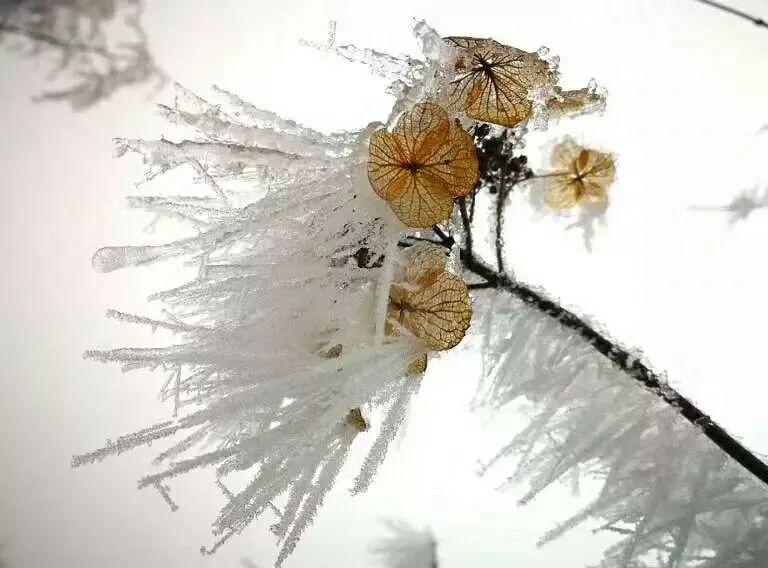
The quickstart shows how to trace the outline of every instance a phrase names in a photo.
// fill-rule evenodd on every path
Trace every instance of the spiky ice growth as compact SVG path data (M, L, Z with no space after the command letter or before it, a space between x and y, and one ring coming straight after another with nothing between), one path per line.
M386 568L437 568L437 544L434 536L429 529L418 529L404 522L386 521L385 523L390 533L388 537L382 539L369 550L378 557L379 565Z
M541 539L540 545L554 540L581 523L596 523L597 529L621 535L619 541L607 550L600 568L758 568L768 564L768 495L762 486L668 405L630 379L581 338L546 315L500 292L477 300L477 340L484 357L483 403L497 410L519 400L527 400L531 415L528 425L484 466L485 473L504 472L506 463L513 463L508 483L527 481L529 488L520 501L525 504L555 482L577 483L583 477L599 480L601 491L584 509L566 519Z
M165 369L169 375L163 393L176 401L177 418L122 437L93 452L73 458L76 467L161 439L174 438L174 444L156 457L155 464L161 468L140 480L139 487L156 487L168 498L166 482L196 468L212 466L221 479L234 472L252 471L251 480L232 495L213 526L218 539L211 552L282 498L287 500L275 529L282 542L278 565L291 551L336 479L360 425L348 419L349 411L371 404L385 409L383 427L360 473L356 489L368 486L419 384L420 376L406 376L407 365L419 354L417 341L407 337L384 337L390 282L399 256L396 244L404 227L369 188L365 171L369 130L325 135L256 108L219 89L226 106L213 105L179 87L175 105L161 109L170 120L192 128L198 136L182 141L117 140L118 153L137 152L147 165L147 180L182 165L191 166L210 195L131 197L128 205L185 222L196 229L196 235L152 246L104 247L93 256L94 268L105 272L181 255L198 266L197 277L185 284L152 295L166 306L168 317L164 321L110 310L110 317L174 331L179 341L160 348L127 348L87 352L89 358L120 363L124 369Z
M215 468L218 484L229 500L214 523L215 544L201 552L211 553L261 514L279 512L274 502L285 503L273 528L281 543L277 565L287 558L331 489L357 433L367 424L359 408L376 407L382 416L377 435L352 488L356 493L368 488L419 387L421 376L408 366L425 352L418 338L407 334L385 334L391 280L408 260L396 245L406 228L371 190L365 169L370 135L381 123L358 131L324 134L256 107L219 88L215 105L177 86L174 105L159 107L166 119L195 133L181 141L117 139L116 154L138 153L147 167L145 182L181 166L191 168L208 195L193 191L176 195L130 196L127 205L192 226L196 234L175 241L145 246L102 247L93 257L93 266L102 273L179 256L198 267L196 278L180 286L154 293L149 299L164 303L165 320L110 310L109 317L174 332L178 339L166 347L126 348L86 352L88 358L121 364L123 369L163 369L167 374L162 396L174 400L174 419L125 435L99 449L73 458L76 467L162 439L173 443L155 458L153 470L140 480L139 487L155 487L170 505L169 480L203 466ZM348 46L338 51L392 77L398 97L395 108L403 108L437 88L440 38L423 23L414 28L426 52L424 61L394 58ZM234 490L229 474L250 472L250 481Z

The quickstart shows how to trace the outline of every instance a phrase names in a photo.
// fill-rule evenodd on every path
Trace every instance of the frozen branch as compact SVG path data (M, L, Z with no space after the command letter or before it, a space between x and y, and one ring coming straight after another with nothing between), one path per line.
M465 198L458 200L464 236L464 245L460 249L460 258L465 269L485 281L469 285L473 289L498 289L508 292L557 322L564 327L575 332L624 373L676 409L682 417L700 429L702 433L764 484L768 485L768 465L729 434L707 414L669 385L665 379L656 373L619 344L596 329L582 318L549 299L544 294L508 276L502 269L503 245L500 234L500 222L506 195L510 189L505 188L503 177L494 191L497 200L496 207L495 245L499 268L495 270L476 255L473 249L473 226L468 213ZM498 145L499 153L503 152L503 145Z

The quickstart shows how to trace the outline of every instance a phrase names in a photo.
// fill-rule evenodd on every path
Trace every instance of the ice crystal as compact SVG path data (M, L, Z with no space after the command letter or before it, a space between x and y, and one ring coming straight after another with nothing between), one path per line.
M529 400L533 412L529 424L485 465L484 471L503 471L504 463L514 464L509 483L527 480L529 487L521 502L528 502L553 483L588 476L601 481L601 492L581 511L562 522L540 540L543 545L582 523L597 523L597 530L612 531L623 538L607 550L601 568L758 568L764 566L768 549L768 495L765 488L658 397L640 387L601 355L589 343L548 316L503 294L491 293L477 309L484 364L483 400L496 410L521 398Z
M195 133L181 141L116 140L116 154L136 153L145 161L147 182L177 167L190 167L208 194L130 196L128 205L193 226L195 234L175 241L141 246L109 246L94 253L93 266L102 273L179 256L198 266L197 277L180 286L157 292L151 298L165 304L165 320L110 310L109 317L174 332L179 339L164 347L115 349L86 352L87 358L120 363L124 369L163 369L168 375L163 395L174 400L175 418L109 441L104 447L72 459L76 467L167 438L172 444L153 461L157 468L139 481L140 487L154 487L173 508L168 483L175 477L200 467L212 467L228 500L214 523L215 544L201 550L210 554L261 514L275 514L275 501L284 502L273 530L281 542L277 565L289 555L335 481L357 433L368 427L360 408L371 405L384 410L379 431L354 485L355 492L368 487L420 384L419 365L425 349L416 334L387 334L391 284L409 255L396 246L405 227L375 195L366 176L369 136L379 125L356 131L326 135L248 104L232 94L217 88L215 105L177 86L175 104L160 107L165 118ZM410 88L420 90L423 82L413 81ZM443 272L443 280L457 277Z
M251 107L230 95L231 112L207 103L180 89L176 105L164 109L169 118L196 128L200 138L178 142L118 140L118 153L138 152L146 162L148 179L186 163L199 174L199 181L210 189L210 197L134 197L129 205L191 222L198 234L172 242L140 247L105 247L94 254L93 265L103 272L181 255L199 264L198 277L184 285L153 295L167 306L169 319L158 320L110 310L110 317L175 331L181 340L163 348L128 348L87 352L92 359L120 362L125 370L164 367L172 376L165 394L178 400L179 417L123 437L94 452L74 458L77 466L163 438L182 437L157 459L167 467L140 480L141 487L164 487L165 481L198 467L214 466L219 476L242 470L253 471L252 481L233 496L216 521L217 545L239 532L278 497L287 494L288 502L275 529L283 542L279 563L289 553L305 526L311 521L341 467L358 428L345 419L350 410L369 404L393 405L386 425L361 475L367 481L403 415L402 404L419 384L419 377L405 376L409 361L420 354L417 343L406 337L376 338L378 304L388 302L388 293L379 301L380 283L398 254L389 254L385 263L362 262L361 249L372 258L384 257L399 236L400 224L374 196L364 176L368 131L324 136ZM244 176L249 180L268 180L267 187L243 189L237 182Z
M385 523L391 534L386 538L379 541L371 550L380 560L380 565L386 568L437 568L436 541L431 531L427 529L417 529L403 522L389 521Z
M175 418L108 442L104 447L72 459L76 467L167 438L171 445L161 452L139 486L155 488L173 508L169 487L173 478L200 467L214 467L218 484L228 500L214 523L215 544L203 552L212 552L262 514L277 515L274 531L281 541L278 565L290 554L331 488L358 433L367 427L366 408L377 407L383 416L376 438L356 478L353 493L368 488L420 385L426 351L453 346L465 333L471 312L458 276L444 270L409 273L409 256L423 253L434 262L436 252L399 247L405 226L375 192L389 194L394 176L379 187L368 182L369 139L383 124L356 131L326 135L248 104L229 92L216 90L221 104L212 104L180 88L174 104L160 108L168 119L197 133L181 141L117 140L117 154L138 153L147 165L147 181L183 165L209 193L129 197L129 206L188 224L197 234L171 242L150 245L104 247L93 256L94 268L105 272L181 256L200 267L194 280L151 296L165 304L165 320L111 310L109 317L174 332L178 339L167 346L87 352L92 359L118 362L126 369L162 369L168 376L162 395L174 401ZM483 349L485 401L497 409L523 396L535 411L530 424L486 465L494 470L510 459L517 464L510 481L528 479L526 502L558 480L586 475L602 480L602 492L584 509L542 537L546 543L584 521L599 520L599 529L617 532L623 539L606 552L603 568L756 568L764 566L768 501L765 491L666 404L641 388L562 323L503 294L488 290L473 308L479 318L472 324ZM447 104L459 118L518 125L498 139L513 143L544 113L579 112L601 102L593 89L567 92L555 87L555 58L470 38L442 39L422 21L413 26L425 58L398 57L337 43L334 36L320 48L363 63L390 81L396 100L384 125L395 133L399 118L420 103ZM406 314L405 304L436 308L421 293L432 288L451 304L448 334L434 333L427 314ZM528 173L524 160L494 163L495 149L479 147L480 166L482 188L490 188L507 169ZM586 167L600 156L587 150L570 158L580 184ZM446 225L466 251L469 235L462 237L449 214ZM458 264L455 246L449 264L440 258L441 269Z

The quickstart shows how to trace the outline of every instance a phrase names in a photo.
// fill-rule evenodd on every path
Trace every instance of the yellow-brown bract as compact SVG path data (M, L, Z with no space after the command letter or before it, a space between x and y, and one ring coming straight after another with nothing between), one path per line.
M613 155L592 149L584 148L570 138L566 138L553 148L551 159L553 171L547 175L545 192L548 205L557 210L565 210L577 205L605 208L608 201L607 189L613 183L615 176L615 167Z
M454 199L468 194L475 186L478 176L478 164L475 147L471 136L451 121L446 111L437 104L428 102L415 105L412 110L404 113L391 133L384 129L374 132L370 141L368 168L369 181L375 192L388 202L395 215L407 226L413 228L426 228L447 220L452 213Z
M452 111L464 114L474 120L512 127L530 118L533 110L532 98L537 90L550 91L557 82L557 74L539 55L504 45L492 39L483 39L467 37L448 37L443 40L458 52L453 71L457 77L449 82L443 93Z
M446 259L444 249L435 245L418 245L406 251L406 265L402 279L391 285L387 318L387 331L389 335L410 334L419 339L426 351L447 350L457 345L463 338L470 324L472 313L468 288L460 277L445 270ZM409 374L423 373L427 364L426 353L412 362L408 370Z

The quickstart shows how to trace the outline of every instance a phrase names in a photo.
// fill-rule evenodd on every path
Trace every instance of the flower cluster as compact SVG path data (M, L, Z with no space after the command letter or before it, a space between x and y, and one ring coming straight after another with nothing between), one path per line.
M153 462L162 469L146 475L139 486L156 488L168 500L168 481L199 467L212 467L228 501L214 523L214 550L262 515L278 512L275 502L283 505L273 530L282 543L277 564L287 559L333 485L358 434L376 425L378 432L352 489L363 492L371 483L418 390L429 354L453 348L465 338L473 313L468 287L461 276L448 270L446 247L414 242L419 230L450 221L457 199L470 198L488 176L480 168L492 163L475 144L479 121L516 139L515 129L550 108L560 116L591 110L598 94L559 90L555 67L539 53L529 53L488 39L442 38L424 24L418 26L426 61L402 60L367 50L339 49L346 58L368 61L378 73L392 77L398 88L390 127L326 135L248 104L232 94L218 90L224 104L212 104L180 88L174 107L161 107L167 118L194 131L193 140L118 140L118 153L137 152L148 166L147 180L183 165L193 168L211 195L133 196L130 203L160 217L188 222L199 232L194 236L155 245L105 247L94 255L93 265L102 272L182 256L199 267L193 280L152 295L166 305L168 321L114 311L112 317L170 331L180 338L165 347L123 348L87 352L89 358L122 363L124 369L164 369L170 374L162 393L175 402L175 419L146 427L72 460L77 467L129 449L167 439L177 440ZM550 179L561 178L558 204L602 197L614 174L601 153L585 150L563 152ZM365 414L371 406L381 411L381 423L370 426Z

